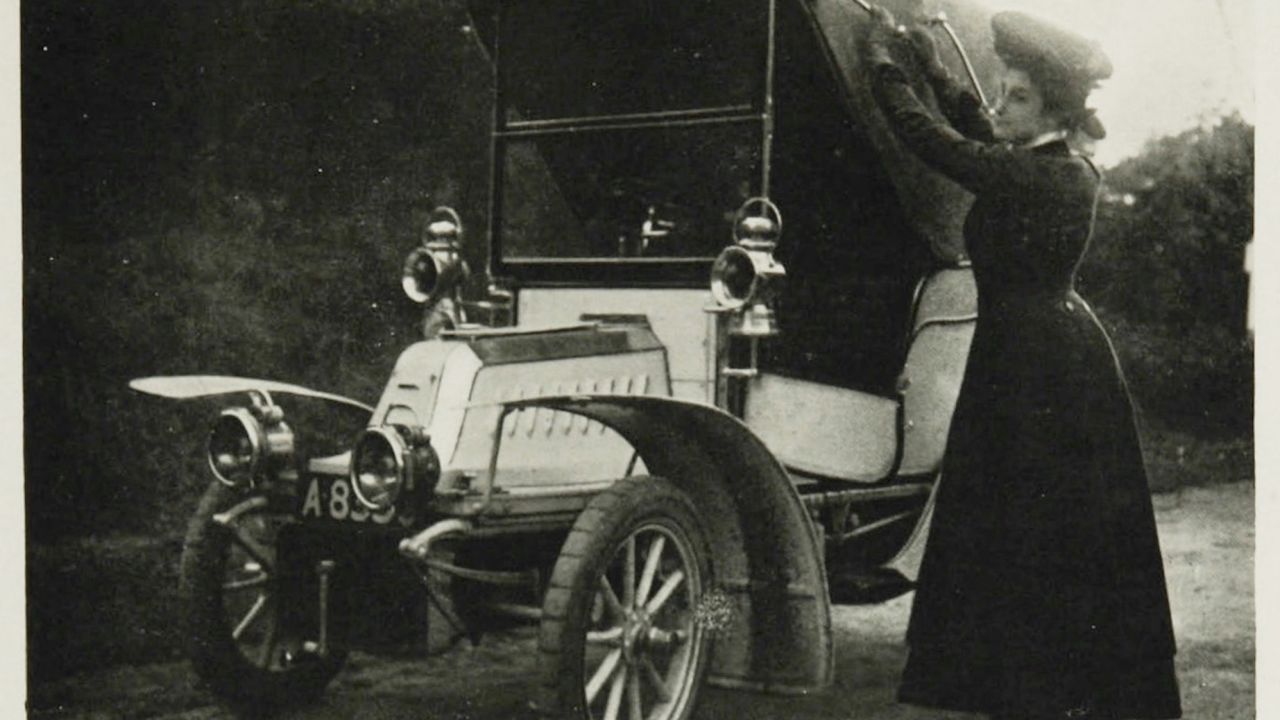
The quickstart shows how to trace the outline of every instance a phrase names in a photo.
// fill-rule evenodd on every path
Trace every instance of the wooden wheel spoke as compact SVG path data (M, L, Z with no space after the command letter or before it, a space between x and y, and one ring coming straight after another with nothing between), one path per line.
M232 640L238 640L247 628L251 626L261 615L267 604L269 597L267 593L262 593L236 626L232 632Z
M645 606L645 610L650 614L658 612L683 581L685 576L683 570L678 570L666 578L662 585Z
M232 541L237 545L264 570L269 574L274 571L274 550L262 544L248 533L243 526L237 524L226 528Z
M611 651L607 654L586 685L585 692L587 705L592 704L606 682L613 676L618 667L622 657L622 652L620 648Z
M623 671L615 673L611 686L604 715L604 720L617 720L619 711L628 673Z
M266 586L270 581L270 576L265 573L261 573L253 577L225 582L222 587L224 591L237 591L260 588Z
M644 567L637 591L635 600L636 606L643 606L648 597L661 557L665 542L665 538L662 534L656 536L649 548Z
M627 670L627 687L626 687L629 713L628 711L629 720L644 720L644 715L642 703L638 669L630 666Z
M615 646L620 646L624 631L623 627L620 626L601 631L589 631L586 636L587 643L594 644L599 644Z
M636 568L636 547L635 536L630 536L624 546L624 564L622 581L623 585L623 599L624 607L629 610L636 606L635 586L636 578L635 572Z
M600 579L601 593L604 599L606 606L615 618L621 619L625 614L625 609L622 603L613 589L606 576L601 575Z
M259 652L259 666L267 670L271 669L274 652L277 646L278 624L274 616L272 616L267 627L266 634Z
M641 660L641 668L644 676L657 693L662 702L668 702L673 698L667 685L665 680L653 664L651 659L644 656Z

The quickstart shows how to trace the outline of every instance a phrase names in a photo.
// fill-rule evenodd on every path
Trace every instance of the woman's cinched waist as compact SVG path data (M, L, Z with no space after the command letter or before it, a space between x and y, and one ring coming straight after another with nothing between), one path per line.
M979 293L979 316L986 310L990 312L1015 311L1021 309L1053 307L1071 312L1079 310L1089 311L1089 305L1072 287L1048 289L1042 288L1012 290L1008 289L998 292Z

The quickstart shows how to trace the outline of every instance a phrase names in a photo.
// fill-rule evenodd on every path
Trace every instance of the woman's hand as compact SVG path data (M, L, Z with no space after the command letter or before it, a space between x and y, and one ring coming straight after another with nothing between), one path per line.
M872 6L870 11L871 15L871 21L867 31L865 46L866 61L872 65L893 64L893 58L890 52L890 48L894 43L901 42L903 35L903 29L897 23L890 12L885 8L878 6Z
M937 47L932 33L928 27L922 24L917 24L910 28L907 34L916 60L921 70L933 84L945 80L949 74L940 59Z
M869 38L874 41L892 42L896 36L900 36L905 30L897 22L890 11L880 6L872 5L870 11L871 21L869 29Z

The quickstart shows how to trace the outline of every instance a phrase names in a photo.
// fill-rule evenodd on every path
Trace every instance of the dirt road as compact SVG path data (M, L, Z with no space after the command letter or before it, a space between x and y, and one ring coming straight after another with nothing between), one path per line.
M1255 717L1253 564L1254 544L1253 484L1239 483L1157 495L1156 506L1180 650L1178 662L1186 718L1201 720L1235 720ZM401 662L356 655L320 703L287 715L300 720L344 720L351 717L384 720L449 720L535 717L527 707L534 662L533 633L525 632L487 640L480 648L459 650L423 661ZM769 718L912 720L959 720L974 716L933 712L895 704L892 697L905 652L902 642L911 595L878 606L835 609L837 670L834 688L802 698L773 698L748 693L706 690L698 717ZM196 686L184 663L169 663L143 666L126 666L72 677L30 688L31 718L127 718L158 717L189 720L233 717Z

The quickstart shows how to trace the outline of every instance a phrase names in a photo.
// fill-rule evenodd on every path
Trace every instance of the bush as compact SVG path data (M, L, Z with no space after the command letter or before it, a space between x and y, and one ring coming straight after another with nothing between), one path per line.
M425 211L438 204L453 204L468 223L470 238L483 238L488 184L488 68L458 6L396 0L196 3L123 0L94 4L58 1L23 5L25 336L28 527L36 540L109 531L177 531L205 481L200 440L220 401L172 404L128 391L127 380L144 375L204 373L270 377L371 400L377 396L400 349L418 338L419 309L403 298L398 283L403 255L417 243ZM483 245L473 240L467 249L474 266L483 266Z
M176 533L205 484L201 440L219 401L175 405L130 392L128 379L153 374L209 373L272 377L370 400L377 395L399 350L417 337L418 309L402 299L397 281L403 254L416 242L426 210L443 203L455 206L469 226L468 261L482 268L488 185L488 68L458 2L272 0L190 3L173 0L112 0L100 4L53 0L22 4L25 298L24 329L28 526L37 541L109 531ZM1247 434L1251 419L1252 355L1243 327L1245 286L1240 253L1252 234L1253 130L1237 117L1160 142L1111 171L1093 250L1081 271L1084 289L1112 331L1137 396L1150 415L1184 428Z
M1253 415L1253 348L1246 326L1248 278L1243 267L1244 249L1253 238L1253 127L1236 116L1148 144L1144 152L1108 172L1093 245L1080 270L1082 291L1096 306L1112 333L1135 395L1154 419L1185 429L1236 435L1251 434Z

